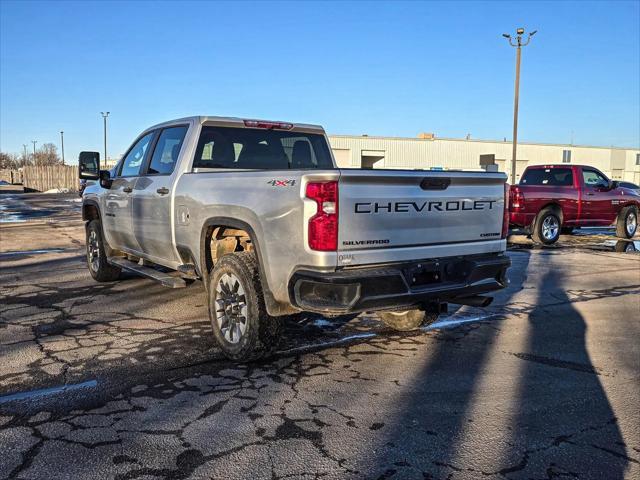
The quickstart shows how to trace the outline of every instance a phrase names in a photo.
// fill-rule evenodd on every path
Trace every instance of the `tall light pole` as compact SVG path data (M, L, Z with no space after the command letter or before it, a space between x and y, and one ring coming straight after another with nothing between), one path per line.
M61 137L61 145L62 161L62 165L65 165L64 145L64 131L60 131Z
M107 160L107 117L109 116L110 112L106 111L108 112L101 112L102 118L103 116L104 126L104 161L106 164Z
M37 141L33 140L31 142L33 145L33 152L34 158L35 160L36 150L36 145Z
M27 144L23 144L24 158L25 165L26 165L27 159Z
M517 140L518 115L519 93L520 70L521 54L521 47L528 45L532 36L536 34L537 30L531 31L523 42L522 37L525 33L525 28L518 28L516 31L515 43L510 34L502 34L507 39L512 47L516 47L516 70L515 83L514 106L513 135L512 157L511 172L511 178L512 184L516 184L516 162Z

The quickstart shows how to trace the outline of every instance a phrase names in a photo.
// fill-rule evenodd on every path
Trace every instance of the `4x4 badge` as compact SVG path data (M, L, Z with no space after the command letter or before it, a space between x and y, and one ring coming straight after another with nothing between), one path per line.
M273 179L267 182L267 183L275 187L291 187L295 185L295 179Z

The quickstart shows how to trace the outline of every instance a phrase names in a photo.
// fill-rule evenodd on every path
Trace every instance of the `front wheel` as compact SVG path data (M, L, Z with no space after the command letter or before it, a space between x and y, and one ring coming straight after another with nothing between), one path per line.
M86 227L86 255L88 267L92 277L99 282L105 282L114 281L118 279L121 272L121 269L108 263L104 245L104 241L102 235L102 230L100 221L96 219L89 222Z
M416 309L401 311L388 311L378 312L378 315L385 324L394 330L403 331L409 331L414 330L420 327L429 325L437 321L439 314L434 311L428 311Z
M633 206L627 206L620 211L616 223L616 236L620 238L624 238L631 239L635 234L637 229L638 215L637 207Z
M282 322L279 318L269 316L265 306L257 261L254 254L250 252L238 252L225 255L217 262L210 275L209 290L209 314L215 339L225 356L235 361L251 361L267 356L275 350L281 333Z
M532 237L535 242L548 245L554 243L559 239L561 230L561 223L559 217L553 208L544 208L537 216L534 222L532 234Z

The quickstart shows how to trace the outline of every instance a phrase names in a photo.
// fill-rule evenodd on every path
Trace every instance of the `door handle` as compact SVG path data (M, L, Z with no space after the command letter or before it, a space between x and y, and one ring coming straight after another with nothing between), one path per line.
M158 194L163 195L165 195L169 193L169 189L165 187L161 187L163 188L159 188L156 190Z
M591 196L595 195L594 194L594 193L589 192L588 191L586 195Z
M132 188L128 186L123 188L123 192L127 193L131 193L132 192Z

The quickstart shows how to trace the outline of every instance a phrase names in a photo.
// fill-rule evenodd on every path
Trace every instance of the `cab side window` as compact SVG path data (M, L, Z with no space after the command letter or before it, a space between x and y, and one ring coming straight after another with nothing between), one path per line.
M154 151L147 173L150 175L170 175L173 171L177 162L180 152L187 130L187 126L165 128L160 135L156 145Z
M608 182L602 175L595 171L591 170L584 169L583 174L584 184L589 187L600 187L607 186Z
M149 148L155 132L150 132L138 140L125 157L123 161L119 175L123 177L138 176L146 154Z

